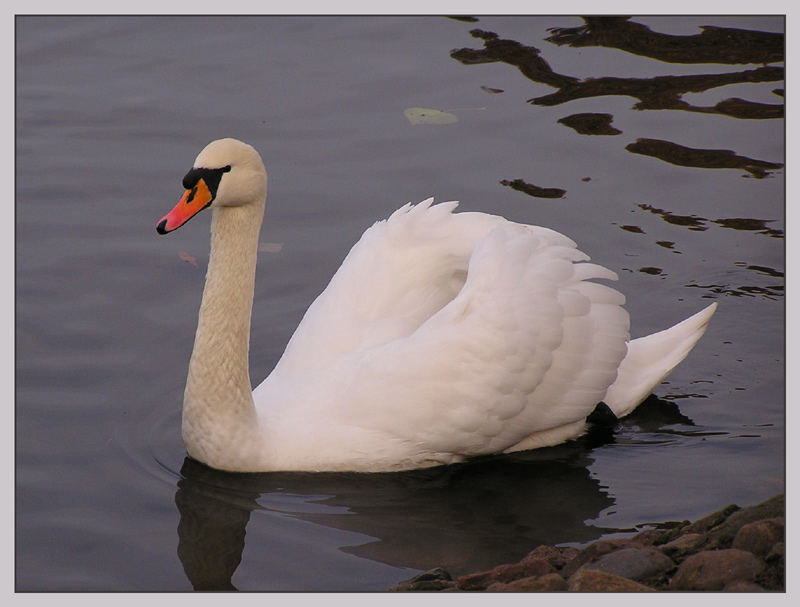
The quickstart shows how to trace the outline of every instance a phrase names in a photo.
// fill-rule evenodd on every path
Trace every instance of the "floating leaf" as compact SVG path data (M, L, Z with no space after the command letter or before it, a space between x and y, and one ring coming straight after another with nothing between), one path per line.
M195 257L183 251L179 251L178 254L179 258L189 263L195 267L198 267L198 265Z
M261 252L276 254L281 252L283 247L283 243L259 243L258 247L258 251Z
M455 123L459 119L454 115L444 111L427 108L409 108L404 111L404 115L412 125L425 124L430 124L441 125Z

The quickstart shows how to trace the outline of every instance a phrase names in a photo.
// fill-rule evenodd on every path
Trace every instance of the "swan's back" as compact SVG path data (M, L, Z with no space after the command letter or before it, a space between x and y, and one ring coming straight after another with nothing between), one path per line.
M386 469L390 460L399 469L459 461L465 457L561 442L581 432L585 418L603 397L626 353L629 324L622 294L591 279L616 279L614 272L590 263L570 239L549 229L518 225L499 217L478 213L454 214L455 202L431 206L430 200L414 207L408 205L366 231L325 290L309 309L277 368L253 394L272 448L269 456L293 462L296 468L331 468L331 458L341 460L341 469Z

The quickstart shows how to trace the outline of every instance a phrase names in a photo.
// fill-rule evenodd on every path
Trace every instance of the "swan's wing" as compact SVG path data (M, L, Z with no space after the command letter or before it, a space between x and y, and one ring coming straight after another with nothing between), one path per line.
M383 345L354 368L357 378L351 385L369 387L374 406L359 414L369 418L364 425L375 428L384 424L387 432L426 444L432 449L473 455L507 450L534 433L583 420L603 398L625 354L630 320L622 306L625 297L609 287L587 281L594 278L617 278L611 271L591 263L574 263L589 259L575 248L549 245L523 227L494 229L481 243L473 255L466 284L458 296L408 338ZM388 384L402 388L403 402L383 389ZM380 402L392 400L393 415L382 415Z
M603 398L626 351L630 318L621 306L625 298L612 288L589 281L596 278L616 279L615 273L591 263L567 238L565 244L553 244L549 233L507 223L484 236L470 257L466 282L458 295L407 336L336 356L334 364L317 367L312 379L289 390L290 381L274 392L287 397L275 421L300 420L288 434L316 436L320 454L329 446L339 451L344 443L371 462L404 458L406 467L446 463L470 456L509 450L535 434L581 422Z
M458 295L464 285L470 260L477 244L494 228L513 225L502 217L479 213L452 213L458 203L450 202L432 206L432 198L417 205L406 205L395 212L388 220L380 221L367 230L350 252L324 291L311 305L287 347L275 373L298 372L331 363L345 353L377 346L410 335ZM574 246L573 242L564 236L546 228L532 228L551 242Z

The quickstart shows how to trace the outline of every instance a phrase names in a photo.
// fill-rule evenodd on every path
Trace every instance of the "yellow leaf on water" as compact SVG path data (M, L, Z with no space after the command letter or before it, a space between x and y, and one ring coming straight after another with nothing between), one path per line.
M259 243L258 247L258 251L261 252L276 254L281 252L283 247L283 243L278 243L267 242L263 243Z
M427 108L421 108L416 107L404 110L404 115L412 125L424 124L443 125L457 122L458 118L454 114L439 110Z

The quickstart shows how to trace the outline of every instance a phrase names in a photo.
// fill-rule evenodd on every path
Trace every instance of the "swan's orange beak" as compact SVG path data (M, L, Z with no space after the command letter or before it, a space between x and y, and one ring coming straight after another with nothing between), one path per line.
M187 189L176 206L166 215L161 219L157 225L157 232L160 234L165 234L179 228L195 215L210 205L214 197L204 179L200 178L191 189Z

